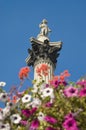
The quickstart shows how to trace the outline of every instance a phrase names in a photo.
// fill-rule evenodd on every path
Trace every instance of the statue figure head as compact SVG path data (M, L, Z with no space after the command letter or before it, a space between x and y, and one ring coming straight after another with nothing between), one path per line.
M43 18L42 23L47 24L48 22L45 18L44 20Z

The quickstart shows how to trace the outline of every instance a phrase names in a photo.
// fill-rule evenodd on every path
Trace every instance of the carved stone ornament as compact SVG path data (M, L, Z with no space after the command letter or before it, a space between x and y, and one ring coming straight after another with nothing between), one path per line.
M40 33L38 34L37 38L30 38L30 41L32 46L31 50L29 47L28 51L29 55L26 59L26 62L28 66L34 66L35 62L39 60L40 58L43 59L47 60L48 58L54 65L55 66L56 66L58 55L59 57L59 51L60 51L62 47L62 43L61 41L55 42L50 42L48 36L48 34L50 30L46 24L47 24L47 20L44 19L40 25L39 25L41 29Z

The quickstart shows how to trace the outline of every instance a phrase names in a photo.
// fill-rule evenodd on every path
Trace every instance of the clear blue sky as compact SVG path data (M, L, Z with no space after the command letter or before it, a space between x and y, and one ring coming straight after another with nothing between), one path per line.
M71 74L70 80L75 81L76 81L82 76L86 74L86 57L85 59L86 53L86 0L34 0L0 0L0 81L5 81L7 84L6 89L9 89L12 85L16 85L20 83L19 82L18 73L21 67L26 66L25 59L28 55L27 49L30 47L30 43L29 38L33 36L33 38L37 36L40 30L38 26L41 21L45 18L48 20L48 24L52 31L50 35L50 40L53 41L57 41L61 40L64 44L62 49L60 53L60 57L58 59L58 64L55 73L59 74L65 70L66 69L68 69ZM31 77L33 77L33 72L31 72ZM28 85L29 87L29 82Z

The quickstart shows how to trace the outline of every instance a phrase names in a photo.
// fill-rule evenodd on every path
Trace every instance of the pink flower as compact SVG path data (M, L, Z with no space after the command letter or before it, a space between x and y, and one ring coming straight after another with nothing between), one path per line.
M68 118L70 119L66 119L63 124L63 127L67 130L78 130L78 128L76 122L73 118Z
M83 79L83 80L77 82L77 85L79 85L83 87L86 87L86 80Z
M38 120L36 119L32 121L31 124L30 129L34 129L33 130L38 128L39 126L40 125Z
M65 81L59 81L59 85L64 85L65 87L68 83Z
M56 88L58 88L59 85L63 85L66 86L67 84L68 83L64 80L60 80L59 78L57 79L58 78L53 78L50 82L50 84L54 86Z
M31 114L34 114L36 112L37 108L35 107L30 110Z
M74 118L72 114L73 113L70 113L65 116L65 120L70 118Z
M67 130L78 130L77 123L72 114L73 113L69 113L69 114L65 116L65 121L63 123L63 127Z
M50 116L45 116L45 120L50 123L53 124L57 123L57 120L54 118Z
M27 117L28 117L32 114L31 113L29 109L24 109L23 111L22 109L22 114Z
M67 97L73 97L78 96L78 89L71 86L67 88L64 90L64 95Z
M25 126L28 124L28 121L24 120L21 120L20 123Z
M59 86L59 81L57 80L52 80L51 84L56 88Z
M84 89L83 87L80 91L79 96L81 97L86 96L86 86Z
M27 109L22 110L22 114L27 117L32 116L30 115L34 114L37 109L38 108L32 108L31 110Z

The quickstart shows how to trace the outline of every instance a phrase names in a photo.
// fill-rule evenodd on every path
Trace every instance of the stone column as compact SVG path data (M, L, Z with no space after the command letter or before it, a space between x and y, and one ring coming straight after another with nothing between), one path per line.
M44 19L39 26L41 30L37 37L38 38L33 38L33 36L30 40L32 48L30 49L28 49L29 56L26 58L26 62L28 66L32 66L34 69L34 80L38 80L36 81L40 82L40 76L38 76L36 69L37 71L37 67L39 67L43 64L45 64L49 66L49 68L48 75L46 76L42 75L44 81L47 83L52 79L52 75L54 74L55 66L56 68L57 59L59 55L59 51L60 51L62 47L62 43L61 41L57 42L50 42L49 38L48 37L48 33L51 32L51 31L47 25L47 20Z
M41 82L39 81L44 80L46 83L50 83L49 82L52 78L52 77L54 74L55 67L54 64L49 60L51 59L44 59L40 58L39 60L34 63L34 80L37 80L37 82ZM45 76L42 74L41 73L42 77L38 75L37 71L38 67L39 69L43 64L45 64L49 67L48 71L48 75Z

